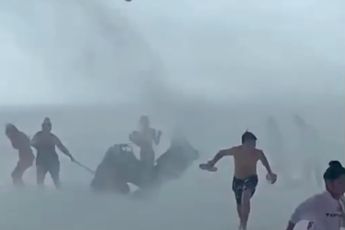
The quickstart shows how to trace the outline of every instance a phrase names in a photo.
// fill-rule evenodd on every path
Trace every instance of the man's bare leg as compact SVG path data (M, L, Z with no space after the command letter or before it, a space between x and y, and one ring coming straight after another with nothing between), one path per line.
M242 208L241 204L237 204L237 211L240 221L240 223L239 230L242 230Z
M249 216L250 210L250 200L252 192L250 189L245 189L247 190L244 190L242 195L241 210L241 225L243 230L246 230L247 228L247 224Z

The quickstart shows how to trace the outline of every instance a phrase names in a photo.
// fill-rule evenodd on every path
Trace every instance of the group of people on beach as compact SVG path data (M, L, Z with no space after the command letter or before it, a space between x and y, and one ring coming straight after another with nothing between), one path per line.
M43 185L46 174L49 173L56 187L60 188L60 179L59 175L60 169L60 164L58 155L55 148L57 148L63 153L71 159L71 161L75 161L75 159L57 136L52 133L52 124L50 118L45 118L41 126L41 130L35 134L31 140L25 133L21 131L13 124L7 124L5 130L6 135L10 141L14 149L18 150L19 158L17 165L11 175L14 185L23 185L23 175L25 171L33 165L35 158L31 146L37 151L36 160L36 165L37 185Z
M41 130L34 135L31 140L25 133L21 131L13 124L6 124L5 133L14 149L18 151L19 159L16 166L11 175L14 185L20 186L24 185L23 178L24 172L31 167L36 159L36 179L38 185L43 185L46 174L50 174L56 188L60 188L60 163L56 148L72 160L72 162L77 162L68 149L62 142L59 137L52 132L52 123L50 118L46 117L41 126ZM159 144L162 133L150 127L150 121L148 116L141 116L139 123L139 130L132 132L129 137L130 140L140 146L140 161L144 167L148 175L153 167L155 159L153 144ZM36 158L34 155L32 147L37 151Z
M34 135L32 139L12 124L7 124L5 132L14 149L18 150L19 156L19 160L11 175L15 185L23 185L23 175L26 170L31 167L36 159L36 163L37 185L43 185L46 174L50 174L56 187L60 188L60 165L56 148L71 159L72 162L77 162L58 137L52 133L52 123L49 118L45 118L42 124L41 130ZM258 184L257 163L260 161L267 170L267 174L266 179L273 184L277 181L277 175L273 172L267 159L263 151L256 148L257 137L252 132L246 131L242 136L241 141L241 145L221 150L211 160L206 163L198 165L202 170L217 171L216 163L224 157L228 156L232 156L234 160L234 174L232 186L237 206L237 211L240 222L239 230L246 230L249 216L251 199L255 192ZM331 161L323 176L325 184L325 191L310 198L297 207L290 220L288 225L287 230L293 230L296 224L301 220L308 220L309 224L308 229L321 230L339 230L343 224L344 217L343 196L345 192L345 169L339 161ZM145 169L143 172L149 175L155 163L155 154L153 144L159 144L162 133L161 131L151 128L148 116L142 116L139 122L140 126L139 130L134 131L128 136L131 141L140 147L140 161ZM33 153L32 147L37 151L36 158Z

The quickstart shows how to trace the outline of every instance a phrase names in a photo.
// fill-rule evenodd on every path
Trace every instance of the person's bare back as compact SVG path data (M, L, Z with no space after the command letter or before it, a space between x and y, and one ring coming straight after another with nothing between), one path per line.
M215 155L213 159L205 163L198 165L202 170L217 171L215 164L222 158L226 156L233 156L234 160L234 167L235 169L232 187L235 195L237 206L237 210L240 221L240 230L246 230L250 209L250 200L254 194L258 183L257 168L257 162L261 161L263 165L267 170L268 173L266 177L272 184L277 180L277 175L273 173L263 151L256 148L256 137L253 133L246 131L242 136L242 145L226 149L221 150Z
M257 175L257 163L260 159L260 155L262 155L262 151L257 149L246 149L241 146L237 146L232 148L231 148L230 152L231 150L234 160L234 176L239 179L245 179L251 176L256 175Z

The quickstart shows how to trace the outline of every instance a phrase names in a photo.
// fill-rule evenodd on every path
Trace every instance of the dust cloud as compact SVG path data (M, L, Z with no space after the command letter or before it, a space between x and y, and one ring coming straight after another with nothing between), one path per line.
M163 130L162 144L155 149L158 156L168 148L171 137L177 132L183 134L200 153L200 157L181 179L168 183L148 200L138 200L117 195L96 195L88 187L93 176L60 155L63 190L55 191L48 177L46 190L37 189L35 185L35 167L31 168L24 177L27 185L23 190L12 187L10 175L17 160L17 156L4 134L0 141L2 153L0 162L1 194L0 223L1 229L115 229L191 229L195 230L218 229L236 229L238 224L234 198L231 189L233 166L231 159L219 162L219 171L214 174L202 172L197 167L198 163L209 159L221 148L239 144L241 134L247 129L257 134L259 147L265 151L279 177L277 184L271 185L265 181L265 171L259 166L260 183L253 201L249 229L283 229L294 207L305 198L323 189L318 180L330 160L337 159L344 163L345 133L344 73L345 65L344 1L327 2L314 0L298 1L227 1L205 2L193 0L178 1L136 0L131 1L34 0L30 1L19 0L14 2L0 1L1 43L0 124L13 123L30 136L37 132L44 117L49 116L53 123L53 132L57 134L78 160L95 169L108 147L116 143L126 143L130 132L137 127L138 117L143 114L149 115L153 126ZM305 124L298 123L296 117Z

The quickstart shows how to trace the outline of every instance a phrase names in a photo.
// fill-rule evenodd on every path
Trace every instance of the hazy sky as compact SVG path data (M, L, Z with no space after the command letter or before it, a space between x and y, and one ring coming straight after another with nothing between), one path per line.
M158 155L165 151L174 132L185 135L200 152L201 157L185 176L166 187L150 202L131 202L113 197L93 196L87 192L92 176L61 155L62 180L67 189L59 193L32 190L12 191L10 173L16 162L17 155L6 138L0 138L2 152L0 164L0 190L3 197L0 212L0 229L39 229L45 226L55 229L142 229L161 229L164 225L165 230L186 229L234 229L237 224L236 204L231 189L232 164L228 161L221 163L217 174L201 173L196 166L202 161L206 161L220 148L238 144L242 133L248 128L259 137L259 146L265 149L272 142L266 128L267 116L273 116L279 124L285 147L280 153L268 153L269 159L278 159L282 153L291 158L291 164L287 161L286 167L303 180L303 184L289 190L289 181L280 178L275 186L265 183L262 168L259 169L260 183L253 206L250 225L258 229L283 229L296 205L308 196L318 191L310 178L305 181L305 164L301 159L307 151L299 147L300 139L298 128L293 121L293 116L298 113L319 133L321 142L314 145L321 148L311 152L314 160L322 162L322 168L326 168L329 160L343 159L344 145L344 107L333 105L345 102L345 0L339 0L155 0L133 0L129 3L123 0L0 0L0 105L65 104L110 104L134 102L142 105L78 109L65 108L18 110L1 110L0 123L12 122L31 136L39 129L43 117L48 116L52 119L55 132L78 160L95 169L109 145L128 141L128 133L136 128L138 116L144 113L149 114L154 127L163 130L163 142L156 151ZM248 106L241 101L266 102L273 99L292 102L269 106ZM35 185L35 169L31 168L25 180ZM280 204L279 212L267 202ZM309 100L313 105L302 106L302 100ZM231 106L230 101L242 106ZM269 221L262 216L274 217Z
M203 97L215 100L224 100L244 98L254 98L263 93L266 97L278 96L344 96L345 70L345 2L341 0L327 2L314 0L252 1L234 1L230 0L206 1L186 0L182 1L152 0L134 0L130 3L118 0L89 1L75 0L64 1L48 0L36 0L30 1L18 0L12 3L7 1L0 1L0 46L2 51L0 57L0 104L53 103L107 103L123 101L137 101L156 90L163 91L167 89L178 95Z

